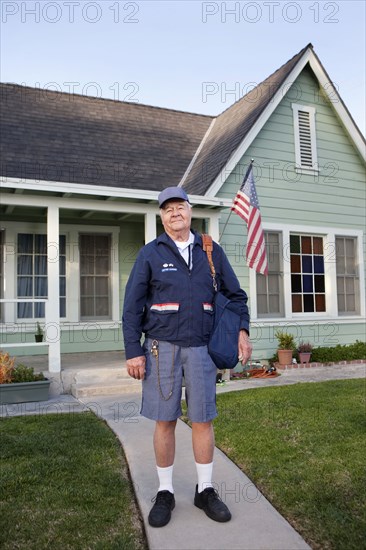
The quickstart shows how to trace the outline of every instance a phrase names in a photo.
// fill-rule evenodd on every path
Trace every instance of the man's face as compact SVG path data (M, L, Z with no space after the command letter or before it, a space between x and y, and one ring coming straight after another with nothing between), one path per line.
M173 237L179 233L191 230L190 229L192 215L191 208L187 202L179 199L174 199L166 202L161 210L161 218L165 230L168 235Z

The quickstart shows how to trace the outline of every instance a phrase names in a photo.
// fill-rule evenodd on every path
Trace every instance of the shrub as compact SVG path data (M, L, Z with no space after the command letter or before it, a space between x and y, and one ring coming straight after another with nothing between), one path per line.
M300 353L308 353L312 352L313 348L313 345L309 342L300 341L298 347L297 346L297 351Z
M312 361L321 362L329 362L346 361L350 361L358 359L366 359L366 342L362 342L357 340L354 344L346 345L338 345L334 347L324 347L314 348L312 352Z
M36 381L45 380L45 376L41 373L35 375L33 367L28 367L22 364L18 364L14 369L12 375L12 383L31 382Z
M36 325L36 330L35 334L38 336L43 336L43 331L39 322L37 322Z
M284 331L277 330L275 333L275 337L277 338L278 342L278 349L290 350L294 350L296 347L294 337L293 335L288 333Z
M11 358L9 354L0 350L0 384L17 383L26 382L30 382L44 380L46 379L42 373L38 374L34 373L33 367L28 367L20 363L14 367L15 359Z
M366 359L366 342L357 341L355 343L348 345L338 345L334 347L323 347L313 348L312 350L311 361L316 362L325 363L330 362L349 361L362 359ZM273 364L278 361L277 353L269 359L270 364ZM298 356L295 356L298 360Z
M12 380L12 375L14 368L15 359L12 359L9 354L0 350L0 384L10 383Z

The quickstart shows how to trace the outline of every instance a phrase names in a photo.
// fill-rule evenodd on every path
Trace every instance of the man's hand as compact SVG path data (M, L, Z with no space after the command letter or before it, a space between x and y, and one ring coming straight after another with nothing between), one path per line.
M248 361L251 356L252 352L252 345L250 341L248 333L243 329L239 331L238 346L238 358L242 365L244 365Z
M140 356L130 359L128 359L126 363L127 367L128 374L132 377L139 380L143 380L145 376L145 370L146 360L145 356Z

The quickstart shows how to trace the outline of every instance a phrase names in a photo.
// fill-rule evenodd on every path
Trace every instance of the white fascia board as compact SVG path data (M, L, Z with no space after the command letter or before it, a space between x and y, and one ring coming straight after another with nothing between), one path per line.
M102 195L108 198L142 200L148 200L157 203L159 191L138 190L125 188L114 188L114 187L51 181L16 178L1 176L0 180L3 187L7 187L16 189L18 198L22 196L18 191L23 190L53 192L67 194L67 198L68 204L77 199L72 198L72 194L95 196L99 199ZM190 195L190 202L194 205L198 205L216 207L224 207L231 205L231 201L226 201L216 197L210 197L199 195ZM126 203L121 204L110 200L105 201L103 208L95 208L93 205L92 209L109 210L106 206L107 202L110 205L119 205L116 210L130 212L130 210L125 210ZM23 196L22 202L18 203L9 202L8 204L21 204L28 203L30 196ZM144 210L149 205L144 204ZM95 205L94 200L90 203ZM141 207L137 211L141 211ZM72 208L72 206L67 207Z
M366 160L365 149L365 145L359 132L344 106L337 91L333 86L317 59L312 50L308 49L301 59L293 69L281 87L276 93L263 112L241 143L231 156L223 168L207 191L205 196L214 196L218 192L229 175L234 169L267 121L284 97L283 89L287 92L289 88L296 80L308 62L315 74L323 91L333 106L362 157ZM331 96L336 96L338 101L334 102Z
M60 208L75 210L86 210L106 212L128 213L145 215L149 213L159 214L159 209L157 204L114 202L89 199L54 197L47 196L42 199L42 207L56 206ZM1 200L2 204L7 205L36 207L40 207L40 197L37 196L1 193ZM213 210L205 208L199 208L200 204L206 206L207 204L203 197L199 197L200 202L191 201L198 205L193 211L193 217L198 218L206 218L215 219L220 216L220 209ZM213 205L223 208L232 204L230 200L223 201L216 199Z
M1 175L1 182L3 186L26 190L53 192L62 193L70 195L75 194L102 196L117 198L128 198L135 199L152 200L156 199L157 192L134 190L130 189L77 183L49 181L50 180L39 180L20 178L12 178Z
M366 149L365 144L359 131L349 113L345 107L339 94L326 74L315 55L311 52L309 59L309 63L319 82L322 91L332 105L334 109L337 113L341 121L359 152L362 158L366 161Z

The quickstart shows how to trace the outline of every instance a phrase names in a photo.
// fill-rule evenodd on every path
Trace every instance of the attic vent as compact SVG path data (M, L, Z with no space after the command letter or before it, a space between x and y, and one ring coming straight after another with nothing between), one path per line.
M310 120L310 116L308 112L302 111L298 111L299 134L300 142L300 151L301 165L311 168L313 167L311 147L311 139Z
M303 106L294 104L292 106L294 117L294 130L296 162L296 169L313 170L311 171L317 170L316 134L315 133L315 109L312 107Z

